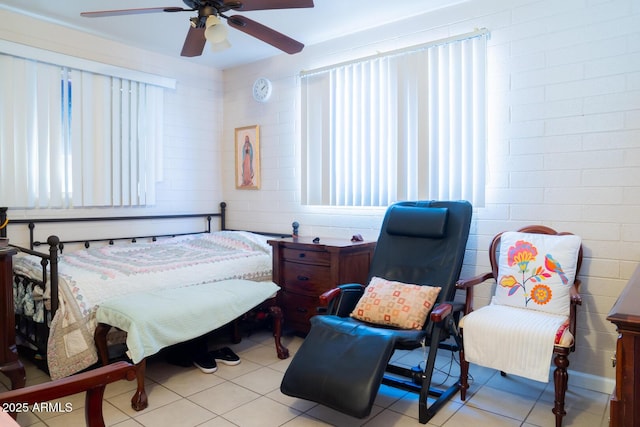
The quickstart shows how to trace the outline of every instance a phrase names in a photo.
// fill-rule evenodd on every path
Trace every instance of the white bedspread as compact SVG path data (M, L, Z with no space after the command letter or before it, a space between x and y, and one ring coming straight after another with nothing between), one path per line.
M521 376L545 383L549 381L549 374L556 332L568 317L502 305L493 304L474 311L462 319L463 334L465 357L467 361L515 375ZM501 326L496 327L496 323Z
M136 363L168 346L198 337L227 324L276 294L280 288L273 282L258 282L236 279L179 288L159 290L133 294L108 300L98 307L96 317L97 322L104 323L118 328L127 332L128 356Z
M209 234L202 234L163 239L150 243L138 243L92 248L65 254L59 260L59 309L51 322L47 356L49 369L52 379L68 376L90 366L98 360L93 338L96 325L95 313L98 306L107 300L133 293L189 286L231 279L246 279L254 281L272 280L271 246L267 245L265 236L244 232L221 231ZM41 276L42 269L37 258L30 256L15 257L14 270L36 278Z

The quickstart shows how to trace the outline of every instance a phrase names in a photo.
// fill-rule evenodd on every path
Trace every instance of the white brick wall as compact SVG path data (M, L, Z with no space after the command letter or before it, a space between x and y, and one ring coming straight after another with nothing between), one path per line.
M589 0L543 1L472 0L459 5L351 37L306 48L301 54L267 60L224 72L224 196L229 205L232 227L288 232L292 220L300 221L302 234L348 236L357 232L373 239L377 234L383 212L379 209L336 209L300 206L299 121L297 110L296 76L300 71L390 49L399 45L410 45L486 27L492 32L489 50L489 184L486 207L476 208L463 274L468 275L487 269L486 249L494 233L532 223L540 223L583 236L585 256L581 277L584 302L579 312L578 350L571 358L571 369L589 376L614 378L610 358L615 349L616 331L605 317L640 260L640 5L636 0L593 1ZM250 124L262 125L263 187L261 191L238 191L233 187L233 128ZM259 74L274 81L274 98L267 104L256 104L251 98L250 85ZM487 303L489 289L479 292L477 304ZM598 386L609 392L610 381Z

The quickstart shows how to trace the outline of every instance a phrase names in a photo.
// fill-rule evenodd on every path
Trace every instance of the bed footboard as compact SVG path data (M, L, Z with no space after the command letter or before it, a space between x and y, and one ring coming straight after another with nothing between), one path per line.
M33 357L36 362L43 362L41 367L46 370L46 357L50 323L58 308L58 265L59 239L55 236L50 236L47 242L49 246L49 255L24 248L13 246L19 251L39 258L42 271L40 277L33 277L17 272L13 273L13 288L16 334L18 342L33 352Z

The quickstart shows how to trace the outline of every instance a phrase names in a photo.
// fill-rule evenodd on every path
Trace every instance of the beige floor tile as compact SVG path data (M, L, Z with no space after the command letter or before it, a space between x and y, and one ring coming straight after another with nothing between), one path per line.
M218 415L225 414L234 409L258 398L259 394L239 385L229 382L225 382L190 396L189 400L210 411Z
M493 369L471 364L469 368L469 375L468 382L471 387L475 386L476 389L481 386L485 384L492 378L496 375L500 375L499 372Z
M78 408L70 412L57 415L46 419L46 425L50 427L68 427L85 426L85 417L84 408ZM106 425L109 426L117 424L129 420L128 416L108 402L103 402L103 417Z
M253 347L245 351L240 352L239 355L242 359L248 360L261 365L264 366L270 365L276 363L281 360L277 356L275 346L261 346L263 345Z
M465 407L472 407L496 414L500 414L523 422L535 404L535 399L525 397L508 390L502 390L487 386L484 386L475 394L471 398L467 400Z
M478 408L471 407L464 405L441 426L446 427L463 427L476 426L499 427L517 427L521 425L522 421L517 420L499 415L494 413L488 412Z
M485 384L487 386L522 396L528 398L536 400L542 395L548 384L513 375L502 376L499 372L497 374L492 376Z
M411 417L406 416L396 412L390 410L386 410L381 412L364 424L365 427L387 427L391 426L398 427L414 427L418 424L416 419Z
M142 427L142 424L139 423L133 419L130 418L120 423L114 424L113 427Z
M182 399L166 405L154 410L148 411L144 411L134 419L146 427L190 427L199 425L215 417L216 415L205 409L186 399Z
M135 391L137 387L137 383L135 379L130 381L126 380L122 380L111 383L106 386L105 390L104 397L107 398L114 396L119 395L126 392L131 392L131 395Z
M266 393L266 397L292 408L301 412L305 412L311 408L317 405L317 403L310 401L289 396L282 393L279 388L267 394Z
M106 400L132 418L141 414L145 411L151 411L167 404L181 399L181 396L165 387L150 380L145 381L145 390L147 394L148 402L149 406L142 411L135 411L131 406L131 401L134 391L126 391L118 395L107 398Z
M607 410L609 403L609 396L598 392L577 387L573 387L570 383L565 395L565 409L567 412L580 411L586 411L598 415L602 415L603 411ZM553 382L550 382L541 397L540 400L548 403L549 407L554 407L555 389Z
M286 359L279 359L278 361L271 364L267 365L270 368L278 371L284 374L288 368L291 363L293 356L291 356Z
M165 387L174 392L184 397L185 397L222 383L225 380L214 374L208 374L202 373L199 369L195 368L182 368L182 371L175 373L172 375L159 381L156 379L153 380L160 383Z
M229 412L224 414L224 418L239 426L246 427L277 427L291 420L301 413L280 403L272 400L266 397L259 397L259 398L241 406Z
M317 405L306 412L306 414L337 427L350 427L363 425L381 412L383 408L377 406L373 406L371 413L368 417L361 419L350 416L321 405Z
M567 413L563 419L563 427L592 427L599 426L602 420L604 408L599 414L591 412L576 410L572 410L565 408ZM528 417L527 416L526 422L538 426L551 426L555 425L555 414L552 413L553 404L545 401L539 401L536 404Z
M280 372L267 367L263 367L255 371L231 380L235 383L263 395L273 391L279 389L283 377L283 373Z
M305 414L303 414L282 425L282 427L317 427L332 426L328 423L309 416Z
M31 407L33 411L37 411L36 416L45 421L56 416L72 411L77 411L84 412L86 393L79 393L47 402L43 402Z
M42 421L42 417L38 416L42 414L37 415L29 410L28 412L22 412L17 414L17 421L20 426L29 426L36 425Z
M198 427L236 427L236 424L233 423L227 420L221 416L218 416L204 423L199 425Z

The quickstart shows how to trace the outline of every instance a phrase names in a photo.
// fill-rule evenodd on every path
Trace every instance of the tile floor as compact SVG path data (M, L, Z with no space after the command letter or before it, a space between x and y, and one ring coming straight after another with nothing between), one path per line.
M306 426L420 426L417 420L418 408L417 394L382 385L370 416L365 419L356 419L314 403L289 397L279 391L280 382L290 360L279 360L276 355L269 331L255 332L236 345L230 345L243 361L237 366L218 365L218 371L212 374L204 374L195 368L186 368L170 365L160 358L149 360L147 371L147 390L150 406L142 412L134 412L129 404L136 382L121 381L106 387L104 407L105 423L109 426L125 427L254 426L264 427L275 426L299 427ZM426 426L458 427L479 426L555 426L555 419L551 411L554 396L552 383L544 384L511 376L502 378L499 373L471 365L471 373L474 378L466 401L462 402L457 393ZM608 427L608 395L570 386L566 398L567 413L563 426ZM28 413L19 415L18 421L21 426L44 427L67 427L84 426L84 395L75 395L60 400L63 404L70 403L74 411L67 413ZM452 359L449 352L439 350L440 381L444 381L446 370L456 375L458 366ZM26 361L27 385L48 381L48 376ZM401 362L411 366L422 357L421 351L393 355ZM282 340L293 355L302 342L302 338L288 335ZM0 391L5 390L8 381L0 374Z

